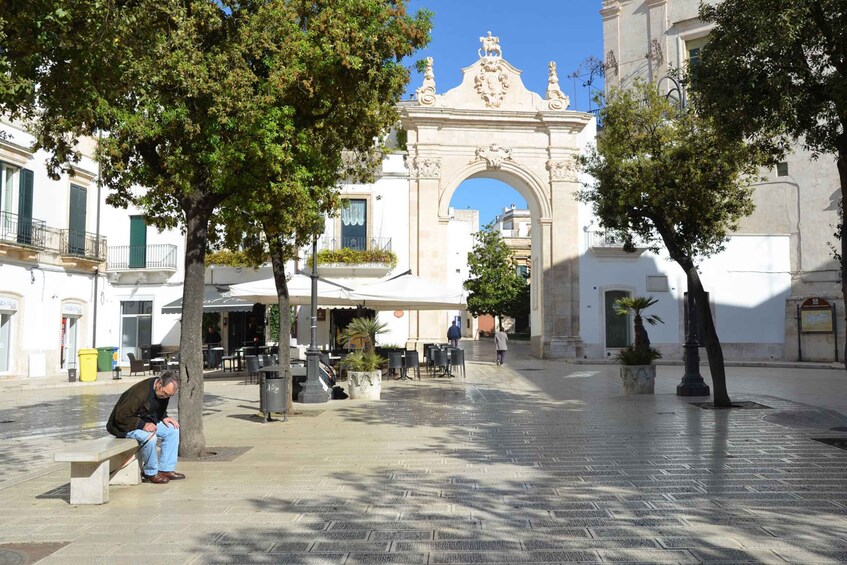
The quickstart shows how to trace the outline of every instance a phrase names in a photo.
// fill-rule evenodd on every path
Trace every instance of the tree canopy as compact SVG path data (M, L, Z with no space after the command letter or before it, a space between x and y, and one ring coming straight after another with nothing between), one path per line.
M836 255L840 262L842 294L847 304L847 241L842 235L844 199L847 195L847 38L847 0L725 0L717 5L701 4L700 15L702 20L714 24L699 63L691 68L692 95L699 111L714 118L717 124L728 134L755 144L777 161L797 142L817 155L835 154L840 183L841 205L839 209L841 220L836 235L841 241ZM823 166L831 166L829 157L822 157Z
M468 254L469 278L463 285L468 292L468 310L474 317L487 314L497 317L516 314L522 311L516 303L526 296L525 288L527 284L526 279L518 273L511 249L491 223L474 235L475 241L473 248Z
M240 225L227 210L249 207L271 241L283 242L288 234L318 230L320 213L332 206L332 198L315 198L318 192L332 190L340 168L342 148L372 154L375 140L395 118L394 106L410 76L400 61L427 42L430 23L427 11L407 15L405 0L136 0L14 0L0 4L0 32L4 40L0 67L0 110L13 118L27 119L39 145L52 153L51 168L55 174L74 158L78 136L103 134L98 149L102 181L110 190L108 201L115 206L138 205L149 222L161 228L181 227L187 233L181 342L182 350L180 416L185 424L180 449L183 454L199 455L205 448L202 418L203 385L200 346L205 251L220 224Z
M715 403L728 404L720 345L697 269L700 260L721 251L740 219L753 211L750 184L754 179L761 156L754 148L723 136L712 120L688 111L681 111L670 101L659 95L655 86L640 81L631 89L613 91L602 113L604 128L597 140L597 147L580 159L581 168L595 180L578 193L580 200L591 204L603 227L622 237L626 248L631 249L638 243L657 251L664 246L670 256L685 272L700 315L706 326L706 343L715 390Z

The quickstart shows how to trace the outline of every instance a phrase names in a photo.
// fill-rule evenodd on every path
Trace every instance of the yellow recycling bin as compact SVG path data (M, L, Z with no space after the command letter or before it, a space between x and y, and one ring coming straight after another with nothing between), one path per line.
M98 349L79 349L79 365L80 369L79 374L79 380L83 382L91 382L96 381L97 375L97 371Z

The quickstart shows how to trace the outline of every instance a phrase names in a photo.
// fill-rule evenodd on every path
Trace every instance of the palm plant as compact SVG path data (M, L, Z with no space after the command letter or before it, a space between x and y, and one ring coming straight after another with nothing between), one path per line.
M660 358L662 354L656 349L651 347L647 332L644 326L644 321L653 326L664 321L656 314L645 315L644 311L659 300L652 297L631 297L627 296L616 300L614 304L614 312L619 315L633 315L634 335L634 345L627 347L618 354L618 358L623 365L644 365L651 364L653 360Z
M341 339L343 344L354 343L361 343L365 351L373 354L376 341L376 336L387 331L387 324L378 322L375 318L354 318L343 331L341 335Z

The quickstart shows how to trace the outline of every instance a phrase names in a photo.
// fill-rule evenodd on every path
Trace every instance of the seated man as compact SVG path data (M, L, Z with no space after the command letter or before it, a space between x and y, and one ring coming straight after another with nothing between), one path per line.
M124 392L120 397L107 422L107 431L114 436L134 439L139 442L143 472L143 480L157 484L164 484L172 480L184 479L185 475L175 471L177 460L179 441L179 422L167 415L168 400L178 391L178 379L172 371L165 371L161 375L138 382ZM157 437L162 438L161 459L157 453Z

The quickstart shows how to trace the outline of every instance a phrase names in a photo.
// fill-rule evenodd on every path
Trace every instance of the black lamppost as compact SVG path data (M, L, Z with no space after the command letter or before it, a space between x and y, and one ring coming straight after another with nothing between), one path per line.
M687 313L686 336L684 346L684 374L677 388L677 396L710 396L710 389L699 372L700 359L699 352L698 325L697 304L691 291L691 277L687 276L687 286L686 309ZM665 97L669 100L675 100L680 113L687 109L687 99L684 86L673 76L664 76L657 81L657 88L661 96L662 83L666 81L670 84Z
M307 379L298 396L298 400L302 403L319 403L328 402L329 394L324 390L320 380L320 356L317 346L317 285L318 281L317 264L317 238L314 236L312 245L311 292L310 345L307 354Z

